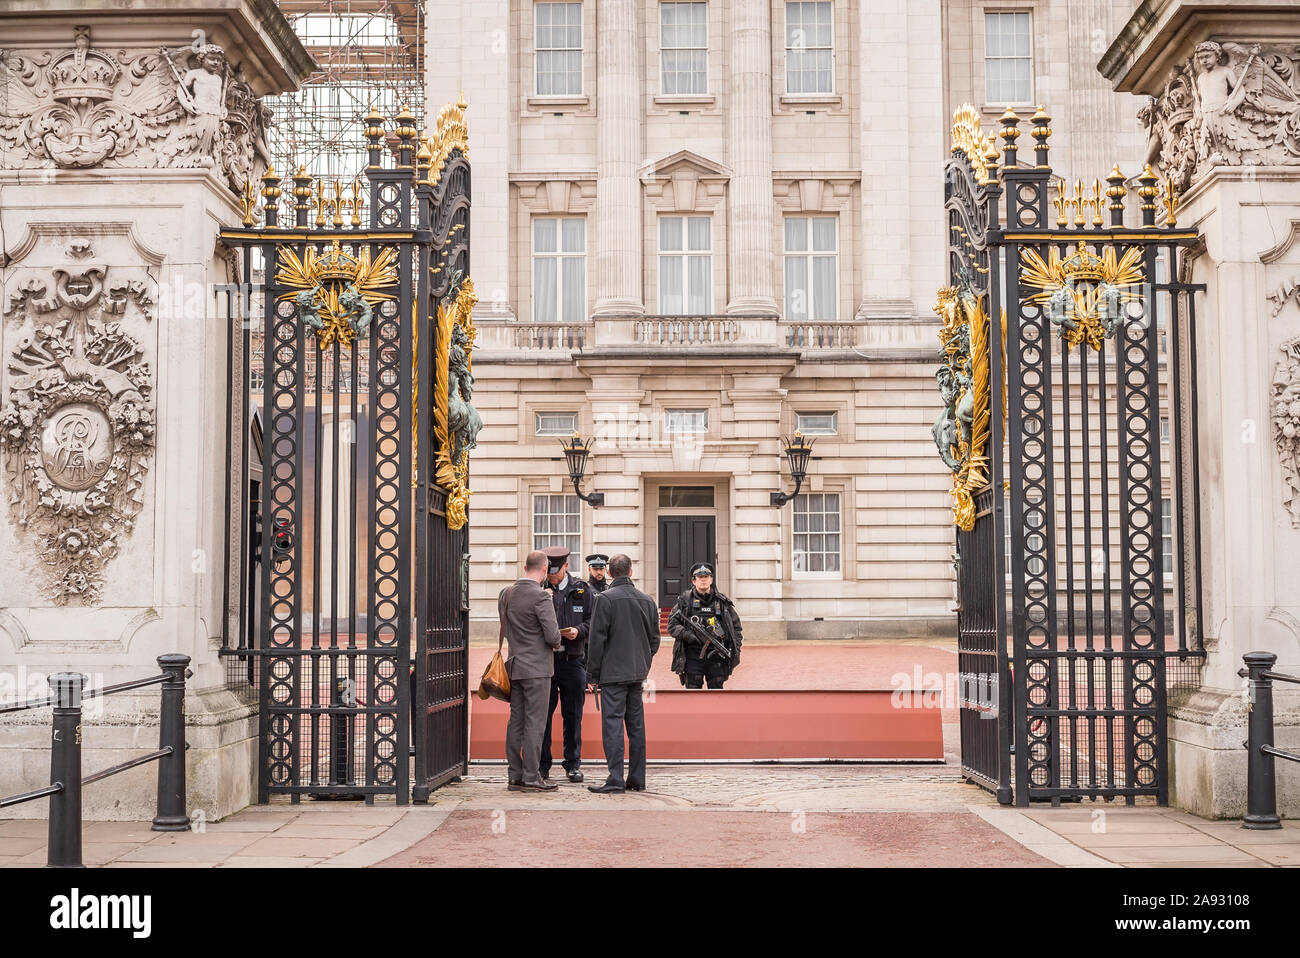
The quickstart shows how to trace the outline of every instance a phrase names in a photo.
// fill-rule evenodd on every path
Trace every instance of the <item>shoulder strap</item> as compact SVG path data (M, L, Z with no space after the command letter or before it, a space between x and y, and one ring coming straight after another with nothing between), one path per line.
M506 615L511 594L514 588L517 583L513 583L506 589L499 619L499 630L498 653L500 653L504 642L506 627Z

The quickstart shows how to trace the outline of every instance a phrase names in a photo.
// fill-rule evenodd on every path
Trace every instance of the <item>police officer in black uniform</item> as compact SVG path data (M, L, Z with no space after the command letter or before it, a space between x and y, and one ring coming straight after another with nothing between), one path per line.
M570 782L582 782L581 761L581 721L586 687L585 652L595 595L587 583L568 575L569 551L562 546L543 550L548 559L547 579L542 585L551 595L561 636L561 647L555 654L555 667L539 765L542 778L547 780L553 761L551 751L552 722L556 704L560 705L563 727L564 755L563 764Z
M706 680L709 689L720 689L739 662L743 636L741 622L731 600L713 588L714 570L708 563L699 563L692 570L692 588L682 593L669 616L668 631L674 642L672 669L687 689L702 689ZM701 638L698 630L702 630L713 636L726 649L726 655Z
M587 583L594 593L601 593L605 591L609 584L606 578L606 571L608 560L608 556L604 554L587 555L585 560L589 573Z

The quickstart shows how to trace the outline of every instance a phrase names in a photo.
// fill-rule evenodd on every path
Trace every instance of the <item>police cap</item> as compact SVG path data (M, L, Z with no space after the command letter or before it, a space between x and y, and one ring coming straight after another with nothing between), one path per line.
M570 555L569 550L563 547L553 547L542 550L547 557L548 561L548 571L556 571L567 563Z
M707 563L699 563L692 568L691 575L692 578L703 576L714 577L714 572L712 566Z
M606 567L608 560L608 556L604 554L593 554L586 556L585 561L588 567L594 569L601 569Z

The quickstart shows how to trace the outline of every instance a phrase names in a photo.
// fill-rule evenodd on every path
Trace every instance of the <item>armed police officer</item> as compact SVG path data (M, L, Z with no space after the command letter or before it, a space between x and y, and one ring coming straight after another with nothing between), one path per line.
M595 594L603 593L609 584L606 578L606 572L609 556L602 554L587 555L585 560L588 568L589 576L587 583Z
M713 588L714 570L708 563L700 563L692 569L692 588L682 593L669 616L668 631L674 642L672 669L687 689L702 689L706 681L709 689L720 689L739 662L743 638L741 622L731 600Z
M553 762L551 748L552 724L555 708L559 703L563 725L563 766L570 782L582 782L581 761L581 721L587 681L584 660L595 594L587 583L568 575L569 551L562 547L543 549L548 561L547 577L542 587L550 592L561 637L561 648L557 651L539 765L542 778L547 779Z

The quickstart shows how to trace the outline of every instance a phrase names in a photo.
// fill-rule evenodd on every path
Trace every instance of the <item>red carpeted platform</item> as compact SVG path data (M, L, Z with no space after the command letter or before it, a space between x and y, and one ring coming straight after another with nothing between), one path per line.
M648 759L653 760L884 760L943 761L941 712L938 693L868 689L846 690L787 689L783 690L693 690L657 688L645 701ZM471 697L471 760L503 760L509 704ZM586 696L583 720L583 762L603 760L600 718L593 693ZM561 719L557 708L553 725L552 753L558 765L562 752Z

